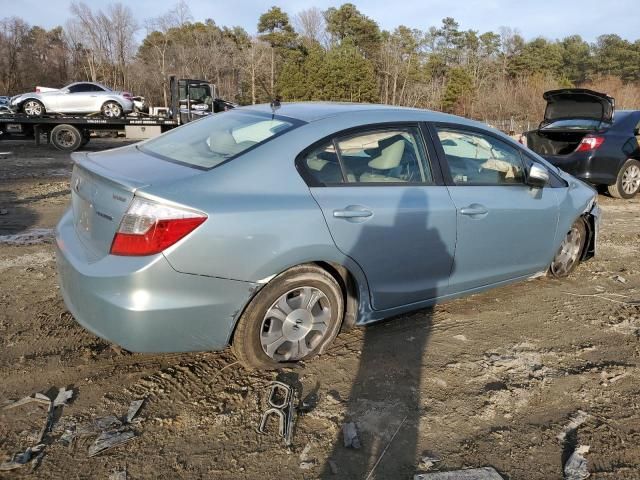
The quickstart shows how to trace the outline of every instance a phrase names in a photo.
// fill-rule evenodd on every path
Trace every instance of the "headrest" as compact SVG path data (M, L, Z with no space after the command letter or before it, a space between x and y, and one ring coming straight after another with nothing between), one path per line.
M379 155L373 159L368 163L369 167L380 170L388 170L399 166L403 156L405 147L405 139L400 138L387 146L383 147Z

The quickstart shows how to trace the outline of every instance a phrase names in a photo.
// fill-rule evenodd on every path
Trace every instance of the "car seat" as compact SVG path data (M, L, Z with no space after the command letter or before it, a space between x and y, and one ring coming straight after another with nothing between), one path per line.
M371 170L360 175L360 182L365 182L369 183L376 182L400 182L405 181L400 178L401 164L405 151L406 141L402 136L398 135L393 137L386 142L386 146L381 146L380 153L368 162L368 166Z

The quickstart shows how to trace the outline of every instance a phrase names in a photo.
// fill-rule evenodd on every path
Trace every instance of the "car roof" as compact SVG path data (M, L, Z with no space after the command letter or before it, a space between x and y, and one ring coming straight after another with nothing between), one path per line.
M81 81L77 82L74 82L67 85L63 88L69 88L69 87L81 84L88 84L98 86L102 88L108 89L108 87L107 87L102 84L97 82L85 81Z
M383 118L384 114L404 112L409 120L462 123L472 125L480 125L476 122L456 116L429 110L388 105L360 103L338 102L303 102L283 103L274 110L276 115L292 118L306 122L312 122L330 117L358 114L380 114ZM239 108L243 110L259 111L265 113L274 113L270 104L259 104ZM482 125L486 129L486 125Z

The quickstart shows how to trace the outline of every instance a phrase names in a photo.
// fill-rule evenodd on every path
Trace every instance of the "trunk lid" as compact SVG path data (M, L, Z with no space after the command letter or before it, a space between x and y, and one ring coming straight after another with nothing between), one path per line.
M161 160L141 152L135 146L131 146L92 154L83 152L71 154L75 163L71 180L71 204L75 229L78 236L87 249L88 258L92 263L109 254L113 239L122 219L133 199L135 192L150 185L171 182L199 174L199 170Z
M590 119L602 122L612 122L615 106L615 102L614 98L602 93L586 89L571 88L548 91L543 94L543 97L547 102L542 126L558 120L567 119Z

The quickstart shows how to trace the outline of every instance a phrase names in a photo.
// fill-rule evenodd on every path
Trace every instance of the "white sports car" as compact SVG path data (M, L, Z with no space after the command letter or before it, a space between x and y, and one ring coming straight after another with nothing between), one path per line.
M29 116L40 116L46 113L76 113L80 114L99 113L107 117L116 118L133 111L132 95L128 92L116 92L101 84L92 82L76 82L59 89L44 87L36 87L36 91L11 97L10 106L13 110L22 112Z

